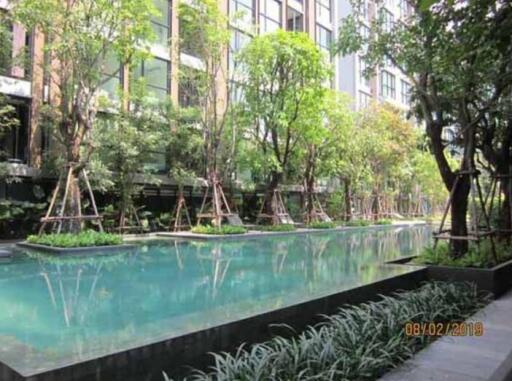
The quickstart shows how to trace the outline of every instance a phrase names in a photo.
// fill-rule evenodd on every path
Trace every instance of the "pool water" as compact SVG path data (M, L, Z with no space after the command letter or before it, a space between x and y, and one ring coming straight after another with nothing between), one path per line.
M410 267L382 265L384 261L416 253L430 241L430 229L424 225L404 228L355 229L339 232L325 232L209 242L162 240L140 241L135 250L106 255L58 257L19 250L12 262L0 264L0 360L25 375L51 369L128 349L306 301L411 271Z

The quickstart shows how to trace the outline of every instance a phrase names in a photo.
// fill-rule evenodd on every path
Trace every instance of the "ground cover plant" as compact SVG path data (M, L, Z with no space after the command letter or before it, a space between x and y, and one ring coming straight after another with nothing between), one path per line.
M292 224L281 224L277 225L261 225L256 227L255 229L260 231L279 232L284 232L295 231L296 227Z
M338 225L334 222L329 222L324 221L320 222L313 222L307 225L308 228L317 229L329 229L336 228Z
M364 227L362 226L367 226L371 225L371 222L369 220L355 219L356 220L352 220L345 222L345 225L351 227L355 227L359 226Z
M200 225L195 227L190 230L194 233L200 234L221 235L239 234L243 234L247 232L247 228L240 226L224 225L217 227L206 225Z
M485 268L491 268L497 264L493 259L491 243L488 239L480 243L479 247L473 243L469 247L468 253L462 257L453 258L450 254L450 248L447 242L443 242L439 243L436 248L430 247L425 248L421 254L412 260L413 263L418 264L436 265L460 267ZM504 242L495 242L497 262L502 263L512 259L512 246Z
M374 224L377 225L390 225L392 224L392 220L390 219L382 219L375 221Z
M76 234L68 233L36 235L27 236L27 242L29 243L49 246L66 248L100 246L106 246L119 245L123 243L122 237L120 235L102 232L98 232L91 230L87 230Z
M241 346L234 355L224 353L215 355L215 365L210 373L196 371L192 378L197 381L262 380L373 380L404 361L426 345L432 338L424 335L414 336L406 336L404 325L409 322L425 323L433 321L442 323L465 320L489 301L488 296L478 293L475 286L467 283L453 283L433 282L425 284L415 291L397 293L388 297L384 297L379 301L343 308L338 313L327 318L325 323L310 328L297 337L288 339L277 337L270 341L248 347Z

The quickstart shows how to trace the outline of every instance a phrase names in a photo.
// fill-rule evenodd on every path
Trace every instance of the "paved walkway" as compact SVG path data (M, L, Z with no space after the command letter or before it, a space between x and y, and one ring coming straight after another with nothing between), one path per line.
M512 380L512 291L492 303L467 321L483 321L484 331L483 337L443 337L437 340L395 370L382 377L379 381L481 381L485 380L494 381L507 381Z

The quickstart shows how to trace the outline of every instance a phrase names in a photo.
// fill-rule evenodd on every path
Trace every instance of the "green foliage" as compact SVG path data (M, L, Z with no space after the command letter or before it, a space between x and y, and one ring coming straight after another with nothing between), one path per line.
M66 160L75 162L88 161L93 146L88 140L96 118L97 111L100 106L100 88L111 78L119 74L121 65L130 63L134 64L149 53L149 44L154 37L151 20L158 12L151 0L121 0L113 2L109 0L78 0L71 2L56 0L20 0L15 2L11 12L13 20L28 30L36 29L46 36L44 51L48 58L42 65L51 65L40 69L51 70L55 75L59 104L51 104L52 108L46 108L43 116L50 121L54 137L66 152ZM109 60L119 63L111 68ZM88 150L83 157L80 148Z
M372 224L379 225L390 225L392 224L392 220L390 219L380 219L376 221Z
M191 232L198 234L223 235L242 234L247 232L246 228L241 226L223 225L221 227L217 227L206 225L201 225L192 228Z
M314 135L320 132L321 118L320 111L326 90L324 84L331 74L322 52L305 33L296 33L280 31L255 37L240 53L238 57L242 76L244 80L241 85L244 93L243 105L246 116L246 135L251 137L253 150L258 153L252 155L264 176L272 173L278 183L282 175L291 169L290 162L298 155L297 144L309 134Z
M255 227L255 229L260 231L277 232L286 232L295 231L296 229L295 225L289 224L279 224L277 225L259 225Z
M405 323L445 323L464 320L488 303L489 298L478 293L475 285L463 283L439 283L426 284L414 291L397 293L389 297L384 297L379 301L341 309L337 314L327 317L326 322L308 329L297 337L289 338L277 337L267 342L254 345L249 348L241 346L234 355L225 353L214 354L215 364L211 373L196 372L194 379L198 381L220 381L239 380L252 381L269 379L278 381L293 380L375 380L404 361L429 343L433 338L423 335L408 337L405 332Z
M32 219L37 219L41 215L46 207L47 203L35 203L18 201L10 200L0 200L0 221L10 221Z
M313 222L307 225L308 228L317 229L332 229L337 227L338 225L334 222Z
M360 227L369 226L373 223L372 222L368 220L359 219L355 219L353 220L352 220L345 222L345 225L351 227Z
M104 246L119 245L123 243L123 239L120 235L86 230L88 231L83 231L77 234L70 233L38 235L32 235L27 237L27 242L29 243L57 247L68 248L85 247Z
M165 159L165 152L167 145L167 138L170 134L169 117L171 110L169 105L155 105L143 94L136 94L131 99L131 105L137 112L126 112L122 111L116 114L110 114L98 119L94 131L94 139L98 147L95 154L95 162L100 162L109 173L110 188L113 189L119 200L116 206L119 213L127 216L134 207L133 197L140 191L142 183L158 184L158 180L154 175L157 169L151 164L155 159L155 152L161 152L160 156Z
M480 243L480 248L475 244L471 244L468 251L464 256L455 258L451 255L449 243L444 242L440 242L435 249L432 247L426 247L419 256L413 259L412 263L419 264L448 266L459 267L490 268L496 265L493 258L490 240L485 240ZM495 242L496 248L496 252L498 263L502 263L512 259L512 246L502 242Z

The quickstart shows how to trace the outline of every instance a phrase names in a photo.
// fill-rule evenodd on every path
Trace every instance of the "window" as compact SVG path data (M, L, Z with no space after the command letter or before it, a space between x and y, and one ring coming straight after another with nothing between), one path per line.
M197 71L191 68L186 68L185 72L186 74L181 78L179 82L178 91L179 105L184 108L189 107L196 107L200 105L199 99L199 95L195 76Z
M361 17L364 19L362 20L368 21L370 16L369 7L369 0L364 0L361 5Z
M370 106L371 96L365 92L359 91L359 109L364 109Z
M287 30L290 31L295 31L300 32L304 31L304 18L303 14L299 12L292 8L288 7L287 12Z
M159 15L153 16L151 21L152 23L153 29L157 37L155 42L160 45L167 46L169 42L170 32L170 4L168 0L153 0L155 7L159 10Z
M383 28L385 32L391 32L392 29L394 25L394 16L391 12L384 8L382 8L381 11L381 16L383 24Z
M230 47L228 56L229 62L229 68L230 72L235 69L235 64L236 54L246 46L250 42L251 38L250 36L238 30L234 30L231 36Z
M332 39L332 32L329 30L317 24L316 31L316 33L317 45L330 56L331 47Z
M229 4L229 11L231 16L235 16L239 17L242 22L249 25L253 23L254 17L254 7L253 0L231 0Z
M396 97L396 92L395 75L392 74L384 70L382 72L381 70L380 83L380 92L382 97L384 98L388 98L395 99Z
M403 18L407 17L409 13L408 10L408 0L400 0L399 4L400 12L400 17Z
M121 81L121 67L120 63L114 53L110 53L106 55L106 56L103 64L101 68L102 77L102 83L100 87L107 95L111 100L118 100L118 91Z
M281 11L281 2L276 0L260 0L261 13L260 14L260 33L267 33L275 31L281 27L281 20L282 16Z
M368 65L366 61L361 57L359 57L359 79L361 84L367 87L371 86L370 85L370 81L369 79L370 78L365 75L368 68Z
M10 69L12 61L12 25L8 24L0 29L0 75L10 75ZM4 12L0 10L0 22L6 22L3 18Z
M410 103L410 94L411 86L407 81L401 80L401 102L406 105L409 105Z
M200 42L198 42L197 31L193 29L193 24L186 18L181 17L179 21L179 35L181 44L180 45L180 52L196 57L200 56ZM187 13L190 9L190 12L195 12L196 10L182 2L179 7L187 7Z
M144 78L147 90L149 94L161 100L165 100L168 96L169 80L169 64L166 60L160 59L155 57L155 58L144 60L135 71L134 75L135 79Z
M387 55L385 55L384 58L384 65L388 68L393 68L394 66L393 62L389 56Z
M331 21L331 0L316 0L316 15L317 19L322 19Z
M25 102L12 98L8 98L11 108L8 115L9 119L17 120L17 125L9 125L0 130L0 161L8 160L15 162L26 162L27 158L28 137L29 125L29 107Z
M234 104L242 102L244 99L244 87L239 84L235 82L231 82L230 95L230 101Z

